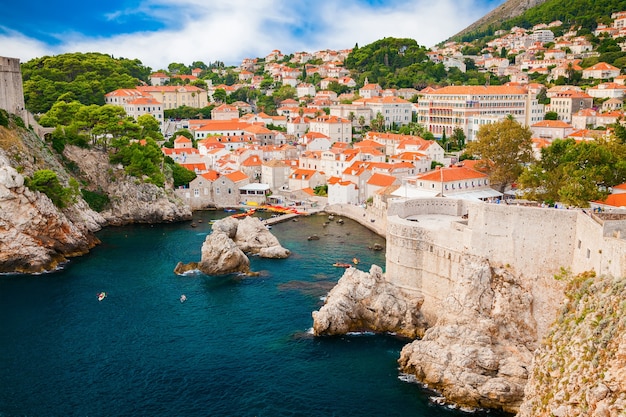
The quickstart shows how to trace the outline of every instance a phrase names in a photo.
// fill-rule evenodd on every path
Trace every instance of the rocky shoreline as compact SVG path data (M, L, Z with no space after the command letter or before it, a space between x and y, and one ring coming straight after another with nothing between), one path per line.
M428 322L419 311L425 299L409 288L395 286L376 265L367 272L349 268L328 295L323 306L312 313L314 334L318 336L341 335L355 331L368 331L401 335L413 340L403 348L398 361L400 372L414 377L415 381L439 393L441 402L467 409L493 409L520 416L571 416L618 417L626 411L626 385L623 371L626 367L625 321L619 319L626 314L626 304L615 301L623 298L626 280L585 274L579 277L561 277L573 283L574 290L561 290L562 297L570 300L552 324L545 322L548 338L540 337L536 319L538 303L527 286L509 265L495 264L486 258L466 253L461 255L454 279L455 284L444 297L434 319ZM330 212L367 224L368 213L359 208L343 211L336 206ZM387 260L392 256L388 242ZM590 370L586 357L593 362Z
M207 275L222 275L232 273L250 274L248 253L262 257L277 259L286 258L290 255L290 251L281 246L280 242L265 226L259 218L247 216L240 220L230 217L216 221L212 227L212 233L207 236L201 250L201 261L188 264L183 264L179 262L174 271L179 275L190 270L198 270Z

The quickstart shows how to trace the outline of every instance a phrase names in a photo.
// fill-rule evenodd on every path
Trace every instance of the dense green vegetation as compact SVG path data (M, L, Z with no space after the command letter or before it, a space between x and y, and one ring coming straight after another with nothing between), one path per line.
M147 81L151 72L151 68L145 67L138 59L113 58L109 55L98 53L68 53L60 55L36 58L22 64L21 68L24 84L24 92L26 108L33 113L46 113L59 98L69 102L75 100L85 105L95 104L100 105L104 104L104 94L119 88L134 88L140 81Z
M520 176L519 180L520 188L526 191L525 196L530 199L549 202L560 202L571 205L585 207L589 205L589 201L602 200L609 194L609 187L626 182L626 141L617 137L611 140L605 140L585 141L578 143L573 139L556 140L548 147L542 149L541 159L528 166ZM622 126L622 133L626 131Z
M467 152L472 155L480 157L483 161L481 168L489 174L491 183L499 185L501 193L510 185L516 181L522 172L524 165L533 161L532 144L531 138L532 134L529 128L523 126L511 116L492 124L482 125L478 132L476 141L470 142L467 146Z
M47 195L58 208L63 208L75 202L76 197L78 193L78 183L73 179L70 180L70 187L63 187L58 178L57 174L51 170L43 169L34 172L31 178L25 178L25 185L32 190L41 192Z
M90 191L85 189L81 189L81 193L83 198L87 203L91 209L97 212L102 212L109 204L110 200L107 194L100 192Z
M417 44L415 40L402 38L384 38L373 43L362 47L355 46L345 61L345 67L352 71L352 76L358 85L363 86L366 80L371 83L377 83L383 88L412 88L421 89L430 85L462 85L484 85L490 76L489 82L493 85L499 85L507 81L505 77L501 79L478 71L471 61L465 63L468 69L465 73L454 67L447 70L442 63L436 63L429 59L427 54L428 49Z
M57 127L51 135L52 147L61 154L67 144L98 149L108 152L111 163L118 163L123 165L127 174L134 176L142 181L164 187L167 177L172 176L175 185L184 185L195 177L195 173L185 169L169 158L165 160L159 144L164 141L158 121L151 115L142 115L135 119L128 117L122 107L110 105L85 105L76 101L67 102L60 100L55 103L47 114L43 116L40 121L43 125ZM86 199L93 209L104 207L109 201L102 201L97 195L88 193Z

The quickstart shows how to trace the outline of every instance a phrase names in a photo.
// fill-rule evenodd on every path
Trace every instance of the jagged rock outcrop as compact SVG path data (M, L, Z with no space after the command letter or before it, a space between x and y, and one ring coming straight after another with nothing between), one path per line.
M535 356L530 379L526 387L524 401L520 408L519 417L567 417L571 416L614 417L626 415L626 301L626 278L597 277L592 273L586 273L570 279L566 293L568 300Z
M250 262L246 253L258 254L259 256L271 258L287 258L291 252L281 246L277 238L270 233L259 218L245 217L242 221L232 217L228 217L217 221L212 225L212 232L205 240L202 247L202 254L200 263L183 264L179 263L174 270L179 275L191 269L197 269L208 275L220 275L232 273L244 273L252 275L249 268Z
M179 199L171 189L158 187L152 184L138 182L136 178L126 175L123 168L110 165L106 153L81 148L74 146L66 146L64 153L65 157L77 164L82 175L86 178L93 189L106 193L110 200L110 207L106 208L101 214L108 225L121 225L135 223L158 223L182 221L192 219L191 209Z
M259 218L248 216L238 221L234 240L238 247L244 252L258 255L267 258L287 258L291 252L280 245L278 240L265 226Z
M315 335L334 335L357 331L391 332L414 339L424 331L425 325L419 313L423 299L418 297L410 297L393 284L385 281L382 270L379 266L373 265L368 273L354 268L348 268L337 284L328 294L325 304L317 311L313 312L313 330Z
M206 239L202 247L201 254L201 260L198 264L198 269L208 275L219 275L231 273L245 273L249 271L249 259L245 254L226 233L219 231L213 231Z
M520 285L520 281L505 268L492 267L487 260L464 257L460 270L461 274L453 291L444 299L441 314L433 327L428 329L421 340L417 340L403 348L399 361L401 372L415 375L418 381L439 392L451 403L468 408L491 408L516 413L524 397L524 387L528 378L534 350L537 346L536 326L532 314L532 296Z
M84 227L80 227L57 209L48 197L41 193L32 191L25 187L23 176L10 166L7 159L0 153L0 272L39 273L56 269L61 263L66 262L68 258L86 253L98 243L98 239Z

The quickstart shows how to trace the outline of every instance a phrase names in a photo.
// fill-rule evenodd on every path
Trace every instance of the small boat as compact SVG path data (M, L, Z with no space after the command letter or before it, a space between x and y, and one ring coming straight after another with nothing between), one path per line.
M100 292L98 295L98 301L102 301L105 297L106 299L106 292Z
M183 303L187 300L187 298L185 294L182 294L180 297L180 302Z
M359 262L359 261L355 256L355 259L354 257L352 261L356 266Z
M351 267L351 264L347 263L343 263L337 262L332 265L335 267L347 268Z

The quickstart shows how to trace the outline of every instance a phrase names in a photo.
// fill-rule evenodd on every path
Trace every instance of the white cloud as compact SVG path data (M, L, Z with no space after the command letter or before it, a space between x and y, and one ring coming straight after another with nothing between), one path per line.
M154 69L166 68L170 62L190 63L198 60L207 63L217 60L223 61L228 65L237 65L244 57L263 57L276 48L284 53L350 48L357 43L362 46L385 37L405 37L415 39L418 43L429 47L450 37L490 11L483 0L395 0L392 7L368 6L358 0L346 0L342 1L322 0L306 5L286 0L220 0L208 2L204 0L150 0L134 10L122 10L108 15L107 19L126 20L145 17L162 21L168 29L152 32L141 32L94 38L72 33L63 34L60 45L51 46L0 27L0 55L17 57L24 61L40 56L69 52L104 52L118 57L137 58Z

